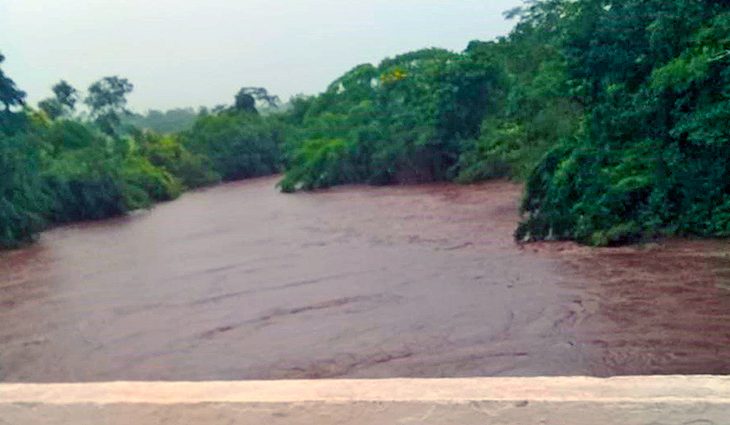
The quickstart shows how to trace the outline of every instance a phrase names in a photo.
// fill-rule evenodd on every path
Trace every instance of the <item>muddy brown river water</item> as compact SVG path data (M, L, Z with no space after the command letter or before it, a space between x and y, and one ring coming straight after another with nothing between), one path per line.
M714 241L671 241L640 247L595 250L565 243L518 246L513 241L520 187L506 182L460 187L446 184L388 188L348 187L318 193L283 195L274 190L274 178L225 185L193 193L149 211L107 221L62 227L45 233L38 244L24 250L0 253L0 382L58 382L124 380L208 380L367 377L425 377L730 373L730 243Z

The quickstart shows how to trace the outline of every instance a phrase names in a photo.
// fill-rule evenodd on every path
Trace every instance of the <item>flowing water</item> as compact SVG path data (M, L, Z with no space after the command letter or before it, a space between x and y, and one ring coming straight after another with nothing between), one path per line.
M213 380L366 377L423 377L730 373L730 244L713 241L677 241L620 249L589 249L566 243L518 246L512 241L521 187L504 181L464 187L443 184L387 188L349 187L316 193L284 195L274 190L275 179L267 178L198 191L149 211L107 221L66 226L44 233L39 243L26 249L0 254L0 381L23 382L129 380Z

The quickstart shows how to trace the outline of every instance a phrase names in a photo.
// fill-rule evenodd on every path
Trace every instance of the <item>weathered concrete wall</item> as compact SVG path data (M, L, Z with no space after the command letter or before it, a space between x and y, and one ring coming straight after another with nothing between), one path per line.
M730 425L730 377L634 377L605 379L583 378L496 378L421 380L400 379L376 380L170 383L12 384L0 385L0 424L149 425L156 424L197 425L220 424L317 424L430 424L601 425L606 424L639 425Z

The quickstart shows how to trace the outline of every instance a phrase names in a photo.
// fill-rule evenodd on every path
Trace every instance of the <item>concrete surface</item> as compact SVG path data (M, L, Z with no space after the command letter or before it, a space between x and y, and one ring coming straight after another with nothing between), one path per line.
M730 377L693 376L670 377L630 377L606 379L574 377L564 378L488 378L423 380L415 379L304 381L201 382L197 383L130 382L79 384L0 384L0 425L67 424L81 425L224 424L318 424L435 424L596 425L612 424L631 425L730 425Z

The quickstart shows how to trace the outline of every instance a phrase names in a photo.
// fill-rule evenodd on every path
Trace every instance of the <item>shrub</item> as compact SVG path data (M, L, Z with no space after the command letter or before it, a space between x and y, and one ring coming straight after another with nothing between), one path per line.
M228 181L274 174L279 171L281 163L280 147L282 143L283 131L275 121L254 113L225 111L216 115L204 115L198 119L191 130L183 134L183 145L195 154L209 158L213 169L223 180Z

